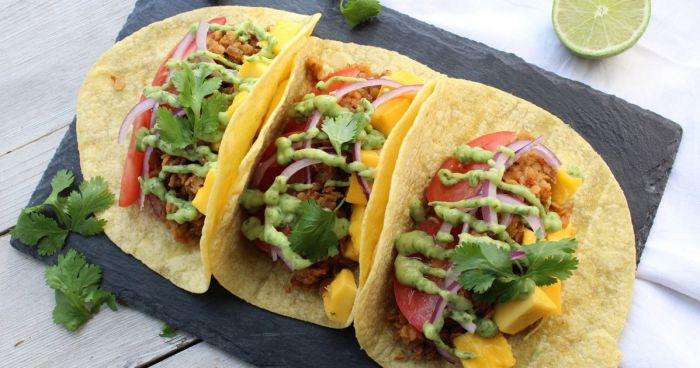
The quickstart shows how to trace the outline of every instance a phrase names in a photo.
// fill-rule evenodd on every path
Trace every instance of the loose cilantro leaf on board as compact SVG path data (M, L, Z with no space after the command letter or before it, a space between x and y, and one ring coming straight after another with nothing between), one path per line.
M380 13L381 6L378 0L348 0L344 6L344 1L341 0L339 4L339 11L344 16L347 23L352 29L360 23L367 21L376 16Z
M343 146L343 145L355 141L362 127L360 121L363 114L361 113L345 113L334 118L326 117L323 122L322 131L326 133L331 144L340 156Z
M162 140L169 144L174 148L183 148L196 142L192 130L190 122L185 118L181 116L174 116L170 110L164 107L159 107L157 111L157 119L156 126L159 131L160 129L160 136Z
M323 208L315 201L307 200L300 203L299 210L298 209L299 217L293 227L289 237L290 245L294 251L312 262L316 262L333 255L337 254L338 242L334 231L336 218L335 213Z
M11 235L19 239L24 243L30 246L34 246L38 245L38 253L43 256L49 255L53 254L62 248L69 231L59 227L55 220L40 213L29 211L24 208L20 214L15 227L11 232Z
M164 323L162 327L161 331L159 334L160 337L167 338L172 338L176 336L176 329L167 323Z
M72 191L67 198L59 194L69 188L74 180L74 176L70 171L60 170L51 181L52 192L42 204L34 207L23 209L11 234L29 246L38 246L38 253L43 256L52 255L61 249L70 230L88 236L100 233L107 221L91 216L96 212L105 211L114 202L114 195L108 190L106 182L100 177L95 177L80 184L79 191ZM50 209L56 215L56 219L47 216L41 212Z
M510 251L488 244L464 241L455 249L452 255L455 271L460 273L458 281L466 289L472 291L475 298L489 303L505 303L513 300L526 298L533 290L535 286L545 286L570 277L578 265L578 261L573 254L576 248L576 241L572 239L565 239L558 241L542 241L521 248L526 253L524 258L517 260L512 260Z
M116 301L114 295L100 288L101 276L101 269L97 266L88 263L83 255L71 249L64 255L59 255L57 264L48 268L45 273L46 284L55 290L56 305L53 311L53 317L54 323L64 326L68 331L75 331L99 311L102 304L106 303L113 310L117 310Z
M213 143L221 141L224 130L219 121L219 111L225 111L230 103L229 99L224 95L216 91L208 98L203 101L201 118L194 123L194 134L197 139Z

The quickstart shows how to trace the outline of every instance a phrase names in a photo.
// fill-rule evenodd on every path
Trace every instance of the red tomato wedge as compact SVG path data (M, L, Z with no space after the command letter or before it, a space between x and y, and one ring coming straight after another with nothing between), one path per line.
M393 287L394 294L399 310L413 327L421 332L425 322L429 322L435 309L441 298L440 296L421 292L409 286L403 285L394 277Z
M479 190L480 186L472 187L466 182L460 182L452 186L444 186L436 174L431 180L427 190L426 195L428 202L439 201L457 201L474 196ZM500 146L509 144L515 140L516 132L510 131L500 131L481 136L469 142L470 146L482 148L494 152ZM484 164L463 164L453 157L448 157L441 166L440 169L448 169L453 172L465 173L471 170L484 167Z
M361 72L358 67L349 67L333 72L322 81L326 81L333 77L339 76L346 77L357 77ZM324 94L328 94L353 82L349 82L333 81L329 87L321 91L314 88L313 93L316 95Z
M141 128L148 128L151 121L152 111L146 111L140 117L136 119L132 128L132 134L121 180L121 188L118 203L120 207L128 207L135 203L139 198L141 191L138 180L142 173L143 167L144 152L136 150L136 132ZM162 86L167 80L170 72L166 66L167 61L171 58L177 47L176 44L167 55L159 67L155 75L151 84L153 86ZM225 17L218 17L209 21L210 25L214 23L223 25L227 22ZM186 56L193 51L195 47L194 41L185 54ZM140 101L144 100L145 96L141 96Z

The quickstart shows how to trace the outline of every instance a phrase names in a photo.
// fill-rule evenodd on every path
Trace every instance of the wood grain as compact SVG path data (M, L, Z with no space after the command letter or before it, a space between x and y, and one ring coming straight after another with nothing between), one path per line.
M198 368L211 368L234 367L253 367L240 361L221 350L206 343L202 342L164 360L152 366L155 368L177 368L181 367Z

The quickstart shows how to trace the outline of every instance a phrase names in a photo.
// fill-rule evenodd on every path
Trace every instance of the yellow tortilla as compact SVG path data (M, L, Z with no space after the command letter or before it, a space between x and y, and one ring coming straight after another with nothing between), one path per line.
M555 116L532 104L502 91L473 82L445 78L438 82L434 92L423 105L401 148L386 211L384 229L378 241L374 269L358 297L355 313L356 335L361 345L374 360L384 366L421 367L453 367L443 359L427 362L394 359L403 349L394 338L395 330L387 315L395 305L392 286L394 251L393 241L400 234L412 228L409 212L409 203L412 198L423 198L428 184L445 158L451 155L457 146L486 133L501 130L525 130L536 136L544 136L546 145L555 152L565 165L575 165L582 169L586 179L574 197L575 205L572 221L577 229L579 269L564 283L562 293L563 315L548 317L540 327L527 336L520 334L508 338L519 367L618 367L621 357L616 344L622 330L631 298L635 269L634 235L629 210L622 190L604 161L582 137Z
M241 163L235 184L229 188L217 179L209 204L208 212L216 208L216 221L208 219L203 237L203 246L215 278L229 291L250 303L279 314L325 326L336 328L348 327L352 320L352 316L343 324L326 319L321 294L290 286L291 273L281 262L273 263L270 257L244 238L240 230L241 223L246 217L245 211L238 206L238 198L245 189L263 150L277 138L282 131L290 105L300 100L312 87L306 75L305 62L308 57L314 56L334 70L353 64L366 64L375 72L405 70L427 80L437 78L440 74L417 62L397 53L379 48L318 39L311 36L298 54L287 87L287 92L276 111L272 113L261 132L260 136ZM382 161L394 161L384 155L396 155L398 150L385 148L380 159L380 167ZM222 158L218 168L231 169L231 165ZM366 226L363 231L374 231L373 226ZM413 103L420 103L418 96Z
M79 94L77 112L77 133L82 172L86 178L99 175L106 179L112 192L119 193L121 176L128 145L117 145L118 131L122 120L133 105L137 103L144 86L149 85L157 69L167 54L180 40L192 24L224 15L230 24L250 20L263 25L273 25L278 19L302 24L302 28L292 41L277 55L267 71L256 83L249 96L232 117L223 141L220 155L230 154L231 130L245 131L249 135L247 147L245 143L237 149L246 153L267 109L267 105L278 82L285 78L284 74L303 41L312 31L320 15L307 16L273 9L232 6L203 8L180 14L145 27L116 44L97 61L85 79ZM115 244L176 285L190 292L201 293L207 290L210 283L211 273L203 260L199 244L182 244L177 242L165 225L146 209L140 212L137 204L123 209L114 205L102 215L108 222L104 231ZM116 90L113 76L124 83L124 89ZM230 165L237 167L233 156L228 161ZM227 173L221 173L222 178L231 178Z

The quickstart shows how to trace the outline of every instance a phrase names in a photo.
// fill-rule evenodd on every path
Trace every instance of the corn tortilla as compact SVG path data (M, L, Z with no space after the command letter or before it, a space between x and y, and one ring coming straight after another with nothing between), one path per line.
M260 134L262 138L257 140L242 162L235 185L228 187L217 179L209 204L208 211L215 207L221 208L215 221L207 220L203 237L203 246L213 273L218 282L234 294L252 304L279 314L333 328L347 327L352 322L352 316L344 323L330 321L325 315L321 294L291 287L290 282L291 272L280 262L273 263L268 255L258 249L253 243L246 240L240 231L241 225L246 216L245 211L238 206L238 198L245 189L265 147L272 143L282 132L290 106L301 99L312 87L306 75L305 61L310 56L316 57L331 68L337 70L351 64L366 64L374 72L405 70L421 77L426 81L441 76L427 67L395 52L373 47L318 39L311 36L298 54L287 87L287 91L276 111L271 114ZM381 154L378 173L382 176L381 169L383 162L391 162L398 152L402 136L392 140L391 135ZM419 105L430 93L424 92L417 95L412 105ZM367 232L380 230L370 224L365 224L363 230ZM223 157L219 167L230 167ZM412 119L398 123L410 126ZM369 205L376 206L371 199ZM390 178L386 178L386 187Z
M118 131L122 120L133 105L137 103L143 87L149 84L164 57L180 40L193 23L225 15L229 24L249 20L259 24L272 25L279 19L303 24L301 30L289 44L277 55L267 71L256 83L250 94L254 98L247 98L233 116L222 142L222 148L231 138L231 127L246 127L245 131L252 131L246 147L245 140L239 150L247 151L265 112L271 96L277 83L284 78L284 73L304 40L312 31L320 15L309 16L271 9L233 6L203 8L180 14L152 24L143 28L116 44L97 61L88 74L80 90L77 111L77 135L82 173L85 177L102 176L109 184L110 189L117 194L120 190L120 181L128 145L117 145ZM123 209L114 205L101 216L108 221L104 231L110 239L125 252L132 255L153 270L183 289L196 293L205 292L209 287L211 274L202 257L199 244L178 244L165 225L147 210L140 211L137 204ZM124 82L123 89L114 87L113 76ZM227 163L238 168L235 159L230 158ZM220 156L228 153L220 150Z
M563 315L546 318L538 329L526 336L521 334L508 338L519 367L619 367L621 355L617 348L617 341L622 330L631 298L635 269L634 235L629 211L623 192L605 162L582 137L555 116L532 104L500 90L469 81L445 79L438 82L434 92L423 105L415 122L405 139L397 162L385 215L386 221L378 243L374 269L358 297L355 313L356 335L361 345L374 360L384 366L411 367L453 367L445 359L433 361L394 360L403 349L394 338L395 331L387 315L394 306L392 282L395 253L393 243L398 235L412 229L408 205L412 198L424 198L425 189L443 161L452 154L457 146L486 133L502 130L524 130L536 136L542 135L547 146L554 151L565 165L575 165L582 169L586 179L574 197L575 205L572 220L577 230L579 269L563 284L562 295Z

